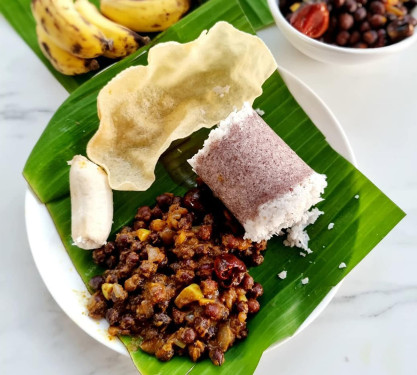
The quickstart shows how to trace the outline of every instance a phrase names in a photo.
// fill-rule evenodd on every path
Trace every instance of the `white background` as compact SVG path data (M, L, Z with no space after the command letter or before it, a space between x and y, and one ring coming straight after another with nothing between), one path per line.
M417 100L417 44L401 54L371 65L348 67L326 65L303 56L285 41L274 26L260 33L275 55L279 64L300 78L318 94L334 113L344 128L355 152L360 169L404 210L409 214L380 245L348 276L335 298L321 316L296 338L263 357L256 374L304 375L313 374L394 374L417 374L417 361L415 357L417 342L417 124L416 118ZM87 374L113 375L117 374L132 375L137 373L129 359L111 351L85 334L60 310L44 286L31 257L24 225L24 193L27 185L21 174L26 159L39 136L54 112L68 95L0 15L0 45L3 51L0 66L0 286L0 374L82 375Z

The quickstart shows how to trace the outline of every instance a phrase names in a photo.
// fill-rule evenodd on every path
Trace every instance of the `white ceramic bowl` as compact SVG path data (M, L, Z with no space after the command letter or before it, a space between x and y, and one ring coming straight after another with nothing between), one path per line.
M405 49L417 40L417 29L413 35L397 43L388 46L377 48L361 49L335 46L318 41L307 36L297 30L285 19L278 6L278 0L268 0L268 4L272 14L279 29L295 48L306 55L314 59L327 63L350 65L371 62L398 52ZM415 15L417 11L415 7L413 14Z

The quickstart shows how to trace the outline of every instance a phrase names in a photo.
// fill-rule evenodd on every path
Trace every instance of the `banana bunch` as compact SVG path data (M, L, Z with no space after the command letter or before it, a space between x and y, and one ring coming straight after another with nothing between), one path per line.
M110 19L132 30L140 32L151 32L162 31L178 21L190 8L190 0L105 0L101 0L100 5L100 9L103 14Z
M44 55L59 72L68 75L82 74L99 68L99 64L96 58L100 56L115 58L127 56L149 41L148 37L142 37L134 32L106 18L87 0L32 0L31 6L33 14L37 24L36 30L39 44Z

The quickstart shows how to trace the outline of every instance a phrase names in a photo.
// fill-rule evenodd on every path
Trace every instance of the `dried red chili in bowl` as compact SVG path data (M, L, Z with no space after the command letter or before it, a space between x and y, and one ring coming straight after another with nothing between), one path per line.
M296 10L290 14L289 21L291 25L304 34L310 37L314 38L318 38L322 36L327 30L329 25L329 12L327 7L325 3L321 2L322 3L314 3L308 4L306 3L302 5L299 3L294 3L291 9Z
M243 239L243 229L221 202L214 197L206 185L199 181L199 186L189 191L183 198L167 193L156 198L157 204L152 208L145 206L138 209L135 219L131 226L123 228L116 236L115 240L93 251L94 262L107 268L104 273L90 279L90 285L95 291L88 304L89 315L94 319L106 318L110 325L109 333L113 335L130 335L143 338L140 349L164 361L170 360L175 354L189 356L194 362L207 355L216 366L224 363L224 353L237 341L245 338L249 334L246 325L248 315L258 313L260 306L258 299L263 293L262 286L254 281L247 271L248 265L258 265L262 263L266 242L256 243Z

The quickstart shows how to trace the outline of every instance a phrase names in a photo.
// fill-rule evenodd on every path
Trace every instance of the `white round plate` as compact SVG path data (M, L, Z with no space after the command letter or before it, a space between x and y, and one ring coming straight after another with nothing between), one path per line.
M29 242L34 260L41 276L48 289L57 303L76 324L93 338L110 348L124 355L128 355L127 350L119 340L110 338L107 333L108 323L104 320L98 322L88 317L86 306L89 294L86 288L68 256L46 207L36 197L29 188L26 193L25 209L26 225ZM339 153L352 162L356 162L352 151L343 129L325 104L302 82L287 71L279 67L281 74L292 93L302 107L326 137L329 142ZM300 332L318 316L330 302L339 287L335 286L301 326L296 333ZM276 344L268 350L281 344L286 340Z

